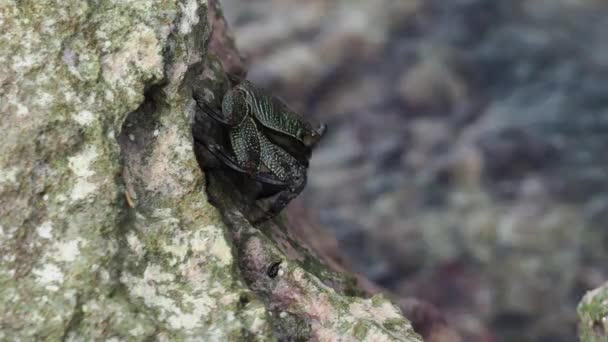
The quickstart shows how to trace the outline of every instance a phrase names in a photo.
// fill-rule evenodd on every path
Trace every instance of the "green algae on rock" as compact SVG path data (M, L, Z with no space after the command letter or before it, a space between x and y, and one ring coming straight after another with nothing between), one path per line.
M251 290L239 266L238 249L217 210L208 203L204 190L204 177L192 152L191 121L195 111L187 76L193 65L207 59L206 43L211 35L206 0L135 0L126 2L106 0L96 2L73 0L59 2L49 1L12 1L0 3L0 61L5 67L0 75L1 146L0 161L0 294L0 340L61 339L190 340L227 341L276 340L277 317L271 315L272 298ZM358 325L356 336L393 334L393 340L418 341L406 319L387 301L345 297L322 285L308 271L291 262L284 278L289 280L296 269L311 296L323 291L327 299L353 309L339 312L331 326ZM212 90L222 77L219 69L206 70ZM273 240L259 238L266 250L275 249ZM304 305L289 315L300 317L309 307ZM382 323L366 312L384 312ZM399 320L398 328L384 324Z
M581 301L578 307L579 325L579 337L582 342L602 342L608 340L608 283L607 283L600 287L588 292Z
M242 282L233 262L231 247L217 216L201 191L202 177L191 150L189 105L190 93L182 81L190 65L204 57L204 43L210 32L206 19L206 1L101 1L94 7L85 1L4 3L1 10L3 14L0 60L9 67L2 75L2 126L4 133L0 139L5 149L0 157L1 182L0 193L2 253L0 306L7 309L0 315L1 339L119 338L140 340L149 337L177 339L235 340L257 335L262 340L273 338L265 308ZM242 296L251 297L246 306L241 305Z

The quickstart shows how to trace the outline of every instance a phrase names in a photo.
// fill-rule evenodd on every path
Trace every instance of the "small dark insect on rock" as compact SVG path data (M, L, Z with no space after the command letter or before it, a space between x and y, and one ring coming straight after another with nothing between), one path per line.
M269 95L246 80L233 77L229 77L233 84L223 97L221 108L212 108L203 98L202 94L195 92L193 96L199 108L210 118L225 131L227 143L210 139L195 139L198 144L202 145L218 160L231 169L245 175L272 190L262 191L259 199L269 199L270 203L265 218L270 218L278 214L294 198L304 189L307 179L307 170L312 150L325 133L326 127L323 123L316 129L276 97Z
M268 267L267 272L267 274L270 278L274 278L278 275L282 261L278 261L273 263Z

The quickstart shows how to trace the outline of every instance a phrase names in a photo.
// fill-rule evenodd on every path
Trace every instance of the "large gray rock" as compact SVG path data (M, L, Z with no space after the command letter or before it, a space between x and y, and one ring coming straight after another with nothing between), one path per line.
M216 341L239 340L271 340L281 337L325 340L343 336L355 340L420 341L396 307L380 295L370 299L344 296L342 288L330 288L321 281L349 279L332 273L322 265L290 259L279 248L276 239L251 226L229 207L225 207L235 218L228 220L207 202L203 175L192 150L191 123L196 110L190 92L195 79L197 88L212 98L223 76L220 65L205 51L210 40L227 64L234 63L229 36L211 38L210 22L221 24L219 8L201 0L169 1L68 1L12 1L0 3L0 64L0 110L2 114L0 146L0 340L119 339L199 340ZM277 278L266 276L267 263L283 260ZM238 240L233 240L236 231L244 232ZM301 248L292 240L292 248Z

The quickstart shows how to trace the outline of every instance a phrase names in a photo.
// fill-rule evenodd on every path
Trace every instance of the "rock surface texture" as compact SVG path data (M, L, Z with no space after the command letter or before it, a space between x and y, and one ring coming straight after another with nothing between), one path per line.
M193 85L213 100L224 77L219 61L206 51L212 47L227 69L240 66L216 3L199 0L43 1L5 1L0 4L0 94L1 131L0 188L0 340L90 340L94 339L242 341L267 341L282 338L327 341L337 339L371 341L421 341L398 309L381 295L368 299L350 296L356 292L346 276L330 272L294 240L288 238L288 229L279 221L256 229L243 219L228 198L217 198L222 214L209 204L205 191L205 180L193 152L191 127L196 111L191 95Z
M608 282L602 286L587 293L581 302L578 307L579 323L579 337L582 342L602 342L608 340Z

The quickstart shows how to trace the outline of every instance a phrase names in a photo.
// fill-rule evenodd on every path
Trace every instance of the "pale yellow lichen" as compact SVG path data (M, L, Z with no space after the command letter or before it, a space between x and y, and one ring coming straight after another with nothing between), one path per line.
M96 146L91 145L87 147L77 155L68 158L69 166L70 169L76 177L76 182L72 189L70 196L73 201L84 199L97 189L97 185L89 181L89 177L94 175L95 171L91 170L91 164L96 160L99 155Z
M52 221L45 221L37 227L36 231L38 235L42 238L46 239L50 239L53 237L52 233L53 225Z
M181 9L184 14L181 21L179 25L179 30L182 35L188 34L192 31L192 27L199 23L198 9L199 5L196 0L187 0L185 4L181 3L180 4Z

